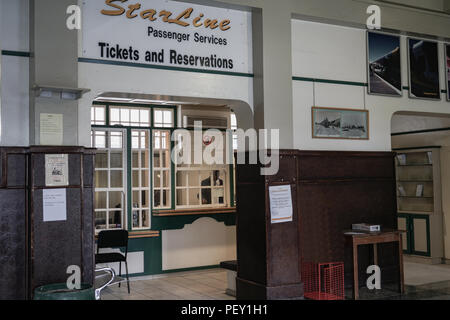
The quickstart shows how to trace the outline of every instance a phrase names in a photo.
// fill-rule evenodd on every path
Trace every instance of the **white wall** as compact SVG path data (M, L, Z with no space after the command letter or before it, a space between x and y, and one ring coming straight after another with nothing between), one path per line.
M316 83L314 88L312 82L293 81L294 141L294 148L309 150L336 150L387 151L391 150L391 116L398 111L407 111L445 113L450 114L450 103L446 101L443 93L441 101L431 101L408 98L408 92L404 90L402 98L367 95L367 88L363 87L334 84ZM292 36L293 76L367 83L366 59L366 30L296 20L292 20ZM369 119L370 139L366 141L326 139L312 139L311 116L311 108L313 106L361 109L369 109ZM401 43L402 55L402 80L403 86L408 86L407 69L407 55L406 38L402 37ZM439 47L441 78L441 89L445 89L444 56L444 49L443 44L439 42Z
M10 56L2 55L1 82L1 114L0 116L1 124L0 146L28 146L29 137L29 59L25 57ZM29 13L27 0L0 0L0 46L1 50L29 52L28 27L28 21Z
M236 226L227 226L211 218L200 218L192 224L188 224L181 230L174 230L162 231L162 269L166 270L205 266L218 265L221 261L236 260Z

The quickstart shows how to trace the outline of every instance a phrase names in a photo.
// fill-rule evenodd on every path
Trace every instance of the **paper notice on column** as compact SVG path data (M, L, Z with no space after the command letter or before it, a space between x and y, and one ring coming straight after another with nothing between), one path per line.
M52 114L40 113L40 145L63 145L63 114Z
M65 186L69 185L68 162L68 154L45 154L45 174L46 172L45 178L46 186Z
M66 192L66 189L43 189L43 222L62 221L67 221Z
M270 211L271 213L271 224L276 223L289 222L293 220L293 211L291 189L291 185L284 185L282 186L270 186L269 189Z

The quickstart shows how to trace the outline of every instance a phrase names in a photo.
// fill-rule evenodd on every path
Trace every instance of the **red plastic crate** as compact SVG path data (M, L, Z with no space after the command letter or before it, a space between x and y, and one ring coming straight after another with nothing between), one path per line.
M326 263L321 263L303 262L301 273L304 286L304 297L308 299L319 300L345 300L344 287L344 262Z

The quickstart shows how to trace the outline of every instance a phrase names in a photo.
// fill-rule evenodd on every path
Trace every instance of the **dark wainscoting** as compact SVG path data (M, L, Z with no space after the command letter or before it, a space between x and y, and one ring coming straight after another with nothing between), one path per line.
M303 287L301 281L301 261L310 262L334 262L343 261L345 265L345 286L352 286L352 265L351 250L345 248L344 230L350 229L352 224L361 222L381 224L383 228L397 228L394 153L390 152L341 152L282 150L280 154L280 170L275 176L260 176L260 165L237 165L236 172L237 204L237 254L238 260L237 299L294 299L303 297ZM270 224L270 208L268 196L268 187L276 184L291 184L294 214L292 222L274 224ZM379 263L382 269L382 282L397 282L397 253L393 245L384 244L379 247ZM364 285L366 276L365 270L372 260L372 248L363 246L360 249L360 285Z
M0 291L0 300L15 299L30 299L35 288L45 284L66 282L67 277L66 270L69 265L77 265L81 267L83 283L94 284L94 242L93 187L94 150L80 147L30 147L28 148L0 148ZM42 194L45 187L45 154L68 154L69 162L69 186L65 187L67 194L67 221L53 222L43 222L42 202Z

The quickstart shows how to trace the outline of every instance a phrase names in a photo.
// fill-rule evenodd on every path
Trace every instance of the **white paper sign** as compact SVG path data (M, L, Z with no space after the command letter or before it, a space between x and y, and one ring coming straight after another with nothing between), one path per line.
M252 53L251 12L199 5L184 2L157 0L116 1L110 2L103 0L84 0L82 4L82 58L87 60L91 59L115 61L119 63L126 63L158 65L181 68L188 68L229 72L252 73Z
M63 114L51 114L42 113L40 116L40 145L63 145Z
M45 157L46 182L46 186L66 186L69 184L68 169L68 154L46 154Z
M62 221L67 221L66 193L66 189L43 189L43 222Z
M292 204L291 185L284 185L282 186L270 186L269 189L270 209L271 215L271 223L276 223L289 222L293 220L293 209Z

